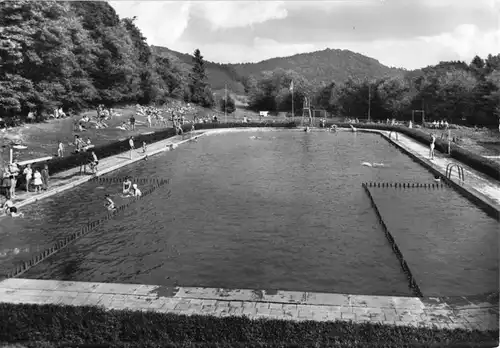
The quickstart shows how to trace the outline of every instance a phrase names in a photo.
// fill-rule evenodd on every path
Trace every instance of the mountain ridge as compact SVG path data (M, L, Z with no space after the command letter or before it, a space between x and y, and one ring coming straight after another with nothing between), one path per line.
M272 58L253 63L231 63L223 64L210 61L206 61L207 74L209 82L215 90L224 88L225 83L234 91L240 93L244 91L245 80L252 76L257 76L266 71L272 71L279 68L287 70L292 70L302 75L310 81L316 84L327 84L333 81L340 82L345 82L349 77L374 79L386 76L392 76L404 74L409 71L401 68L389 67L381 63L376 59L349 50L326 48L327 49L304 53L300 53L289 56ZM175 51L165 47L151 46L154 53L175 57L187 67L191 65L191 55Z

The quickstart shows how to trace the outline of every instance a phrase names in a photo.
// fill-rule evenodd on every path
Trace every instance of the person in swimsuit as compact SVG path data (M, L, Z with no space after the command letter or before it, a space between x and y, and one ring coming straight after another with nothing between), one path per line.
M123 195L127 195L131 193L130 192L132 186L132 182L131 182L129 177L126 177L124 182L123 183Z
M105 207L110 211L112 211L116 209L115 203L111 199L109 194L106 194L105 197L106 202L105 203Z
M431 134L431 139L429 155L430 159L434 159L434 155L435 143L436 138L435 138L434 134Z
M137 197L142 196L142 193L138 188L137 184L134 184L132 185L133 189L133 196Z
M6 214L11 216L12 217L21 217L25 214L21 213L19 213L17 207L15 207L12 201L10 199L6 201L3 207L4 211Z

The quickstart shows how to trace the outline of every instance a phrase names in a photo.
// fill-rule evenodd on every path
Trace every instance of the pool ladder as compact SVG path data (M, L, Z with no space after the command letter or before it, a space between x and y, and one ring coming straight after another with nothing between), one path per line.
M464 181L465 179L464 170L462 166L458 164L454 163L450 163L447 165L446 172L446 177L451 179L451 176L453 168L457 168L457 172L458 174L459 180Z

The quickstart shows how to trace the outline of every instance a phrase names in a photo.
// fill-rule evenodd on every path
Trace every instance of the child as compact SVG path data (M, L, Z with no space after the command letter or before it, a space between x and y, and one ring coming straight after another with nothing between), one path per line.
M34 175L34 182L35 192L38 193L41 191L42 185L43 183L41 174L39 170L37 169L36 168Z
M143 148L143 153L146 153L147 149L147 145L145 141L143 141L142 150Z
M129 139L130 153L130 159L132 159L132 155L133 151L135 148L134 143L132 135Z
M137 184L133 184L133 196L137 197L142 196L142 193L138 188Z

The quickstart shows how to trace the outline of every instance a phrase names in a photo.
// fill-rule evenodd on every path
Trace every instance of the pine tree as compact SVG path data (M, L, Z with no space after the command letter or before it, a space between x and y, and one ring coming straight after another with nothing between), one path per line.
M190 97L192 102L194 103L203 105L206 104L205 99L205 92L207 85L207 78L205 68L205 63L202 55L199 49L195 49L193 57L193 67L191 72L189 81Z

